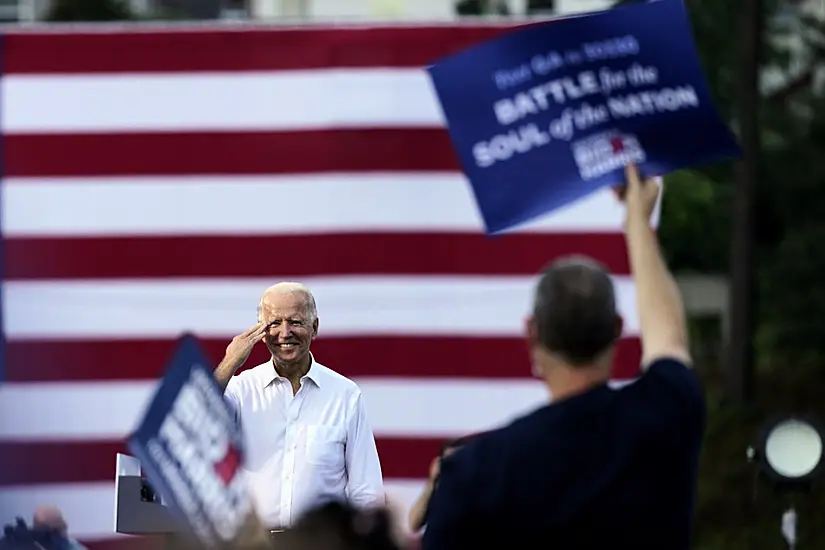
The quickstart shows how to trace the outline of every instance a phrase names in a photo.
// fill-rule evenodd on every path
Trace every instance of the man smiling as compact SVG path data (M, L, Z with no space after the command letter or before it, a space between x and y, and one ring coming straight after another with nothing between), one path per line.
M274 532L287 528L305 511L326 500L348 498L355 506L368 507L385 505L381 470L372 430L368 420L360 389L354 382L315 361L310 351L311 344L318 334L319 322L315 300L308 288L298 283L279 283L265 290L258 307L258 323L234 338L214 374L242 427L246 443L245 467L256 509L263 523ZM271 360L234 376L258 342L264 342L271 355Z

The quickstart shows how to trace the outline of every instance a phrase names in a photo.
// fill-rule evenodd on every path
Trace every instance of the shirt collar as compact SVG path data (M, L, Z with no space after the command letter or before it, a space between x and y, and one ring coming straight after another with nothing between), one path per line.
M323 374L319 364L315 360L311 352L310 353L310 367L307 373L303 378L309 378L316 386L320 387ZM275 381L280 377L274 367L274 364L271 359L267 364L269 368L261 370L260 381L265 388Z

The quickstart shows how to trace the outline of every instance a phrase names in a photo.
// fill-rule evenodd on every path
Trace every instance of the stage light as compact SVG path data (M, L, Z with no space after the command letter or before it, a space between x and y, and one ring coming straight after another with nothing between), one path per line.
M811 418L793 415L776 419L764 424L761 437L756 448L750 448L748 452L749 458L759 464L762 473L779 491L807 491L821 472L825 455L825 438L816 421Z
M817 421L811 417L799 415L792 415L774 419L763 426L762 433L757 445L748 448L747 453L749 461L758 464L761 476L772 485L777 493L808 493L821 472L825 455L825 433L821 430ZM797 541L797 513L793 503L795 499L789 499L789 506L782 515L781 524L781 532L787 543L790 550L795 550Z

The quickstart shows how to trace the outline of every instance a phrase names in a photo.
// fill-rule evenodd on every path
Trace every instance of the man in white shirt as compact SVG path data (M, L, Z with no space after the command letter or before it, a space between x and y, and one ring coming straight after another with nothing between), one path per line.
M298 283L279 283L265 290L258 308L258 323L233 339L214 375L235 411L244 433L246 444L245 468L257 512L265 526L276 531L289 527L307 510L327 500L347 498L358 507L381 506L385 504L381 469L372 430L367 417L361 391L353 381L316 362L309 349L318 332L319 322L314 298L308 288ZM271 353L271 360L234 376L258 342L263 342Z

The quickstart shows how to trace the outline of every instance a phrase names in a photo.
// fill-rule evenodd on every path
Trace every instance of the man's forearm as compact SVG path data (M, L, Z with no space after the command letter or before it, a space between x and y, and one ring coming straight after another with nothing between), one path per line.
M429 479L421 494L416 501L410 508L409 519L410 529L415 532L421 529L425 522L427 509L433 490L433 484Z
M637 299L643 347L643 362L654 356L680 350L687 350L688 341L684 308L678 287L663 258L655 232L646 220L632 218L628 221L627 236L630 263L636 286Z
M214 377L222 393L224 392L229 382L239 367L239 366L225 360L223 360L214 371Z

